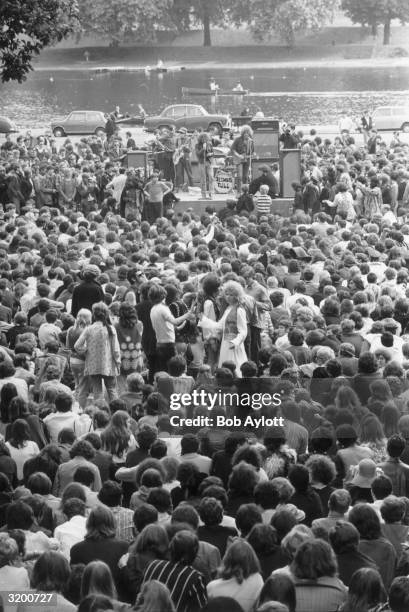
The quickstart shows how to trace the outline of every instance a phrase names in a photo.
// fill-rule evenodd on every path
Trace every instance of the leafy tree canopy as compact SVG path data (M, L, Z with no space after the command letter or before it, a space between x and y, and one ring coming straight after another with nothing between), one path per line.
M0 0L0 64L1 78L3 82L14 80L21 82L25 80L29 72L33 69L31 60L46 47L60 41L76 29L78 22L78 9L76 0Z

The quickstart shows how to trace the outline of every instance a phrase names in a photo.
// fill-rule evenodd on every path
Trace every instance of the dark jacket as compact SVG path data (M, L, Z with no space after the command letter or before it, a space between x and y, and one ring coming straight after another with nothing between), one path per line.
M358 550L352 550L337 554L338 570L339 577L348 588L353 574L359 569L367 567L377 569L373 560Z
M75 287L73 291L71 313L75 318L81 308L85 308L91 311L93 304L104 300L104 293L101 286L98 282L94 281L87 282L83 281Z

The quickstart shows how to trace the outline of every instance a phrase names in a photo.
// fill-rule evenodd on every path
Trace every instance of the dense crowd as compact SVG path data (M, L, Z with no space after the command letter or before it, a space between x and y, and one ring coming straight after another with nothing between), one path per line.
M42 605L41 610L137 612L403 612L409 611L409 299L408 276L409 244L409 148L396 134L389 146L372 130L362 148L346 130L333 141L289 127L279 141L302 148L302 180L294 186L294 211L288 218L273 214L279 181L278 168L266 167L217 213L210 203L200 216L189 210L179 214L172 209L173 185L159 176L121 167L120 138L116 132L106 141L93 137L58 144L50 135L7 137L0 150L0 495L0 587L3 610L25 612L31 605L9 601L4 591L53 592L58 604ZM211 405L182 402L196 391L217 399ZM234 426L211 426L209 419L236 418ZM282 417L284 426L268 426L275 417Z

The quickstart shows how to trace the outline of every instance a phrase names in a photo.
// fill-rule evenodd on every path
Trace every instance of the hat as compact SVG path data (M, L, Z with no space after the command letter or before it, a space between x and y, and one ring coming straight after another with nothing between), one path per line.
M188 133L187 128L183 127L180 127L177 131L177 132L182 134L186 134Z
M357 472L351 482L351 484L362 488L371 488L372 483L377 476L377 468L375 462L371 459L364 459L359 462L358 466L354 466L357 468Z
M258 171L261 172L269 172L270 170L270 169L267 165L263 164L258 167Z
M351 343L345 342L340 345L339 350L341 352L345 355L352 356L350 357L355 357L355 349L353 345Z
M91 276L98 277L100 274L100 269L95 265L93 264L89 264L84 267L83 273Z

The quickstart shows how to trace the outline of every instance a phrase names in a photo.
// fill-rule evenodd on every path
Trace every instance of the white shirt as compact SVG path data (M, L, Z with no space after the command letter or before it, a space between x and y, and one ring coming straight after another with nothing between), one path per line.
M174 318L168 306L163 303L160 303L153 306L150 313L150 316L153 328L155 332L157 343L162 343L166 344L175 342L175 328L173 322Z
M59 549L66 559L70 561L70 551L73 545L83 540L84 540L86 532L86 517L78 515L73 517L68 521L56 527L54 532L54 536L57 540L59 544Z
M34 457L39 454L39 446L34 442L29 440L24 443L24 446L17 448L13 446L10 442L6 442L6 446L9 448L11 458L15 461L17 468L17 477L19 481L23 480L23 467L26 461Z
M45 417L43 421L46 426L49 433L50 437L52 443L56 443L58 439L59 432L64 428L69 428L75 430L75 424L79 421L78 416L71 411L65 412L66 413L60 412L52 413Z
M240 584L238 582L235 578L225 580L223 579L218 579L210 582L207 586L207 592L209 600L210 600L216 597L230 597L236 600L242 607L244 612L251 612L254 608L263 586L263 579L259 572L251 575Z

